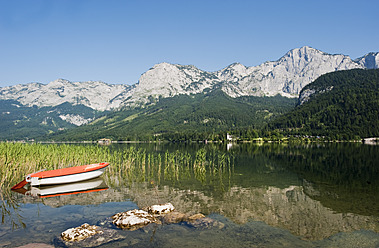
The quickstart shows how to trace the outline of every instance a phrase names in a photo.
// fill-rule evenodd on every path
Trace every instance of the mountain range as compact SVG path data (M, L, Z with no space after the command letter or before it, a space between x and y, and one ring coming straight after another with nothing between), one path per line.
M38 124L37 129L43 127L45 132L51 133L61 129L65 129L86 124L98 117L100 112L140 108L144 108L155 104L165 98L183 95L188 96L210 92L216 89L220 90L228 97L234 98L245 97L269 97L279 95L290 98L297 98L301 90L320 76L330 72L354 69L373 69L379 67L379 53L369 53L354 60L348 56L340 54L331 55L310 47L305 46L290 51L276 61L266 62L258 66L248 67L238 63L232 64L223 69L213 72L203 71L192 65L183 65L164 63L157 64L141 75L139 82L133 85L121 84L108 84L100 81L72 82L63 79L59 79L47 84L36 83L22 84L0 88L0 105L13 107L8 110L4 107L0 117L7 120L7 131L12 130L12 125L16 126L21 124L27 127L31 119L36 119L32 115L44 116L43 120ZM12 111L21 106L25 110L23 115L18 111ZM33 107L33 111L26 110ZM68 123L63 126L62 121ZM17 116L13 114L17 112Z
M238 63L232 64L225 68L215 72L207 72L199 69L192 65L183 65L164 63L157 64L141 75L139 82L133 85L119 84L109 84L97 81L79 82L71 82L60 78L48 84L35 83L23 84L0 88L0 100L16 100L23 105L43 107L50 106L56 106L66 102L76 105L81 104L99 111L115 109L125 106L140 106L154 102L160 97L164 98L182 94L190 95L200 93L207 89L218 87L228 95L232 97L247 96L273 96L278 94L288 97L297 97L302 88L322 75L329 72L352 69L373 69L379 67L379 53L370 53L353 61L349 56L339 54L331 55L310 47L305 46L290 51L278 60L251 67L247 67Z

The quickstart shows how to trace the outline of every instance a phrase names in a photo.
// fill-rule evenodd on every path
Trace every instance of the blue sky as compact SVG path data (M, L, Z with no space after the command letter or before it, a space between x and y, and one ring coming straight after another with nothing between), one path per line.
M346 54L354 59L370 52L379 52L379 1L375 0L334 1L280 0L249 1L239 0L193 0L189 1L131 0L0 0L0 87L23 83L35 82L48 83L59 78L75 81L99 80L109 83L135 84L140 76L155 64L165 62L187 65L191 64L205 71L217 71L235 62L239 62L247 66L255 66L267 61L273 61L278 59L291 49L307 45L331 54Z

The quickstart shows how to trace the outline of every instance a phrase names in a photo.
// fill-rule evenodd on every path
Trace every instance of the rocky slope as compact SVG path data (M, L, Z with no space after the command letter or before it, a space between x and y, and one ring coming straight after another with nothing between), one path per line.
M118 107L125 99L125 94L134 86L126 85L112 85L101 82L94 81L82 82L72 82L62 79L58 79L46 85L39 83L32 83L0 88L0 100L17 100L22 104L28 106L36 106L41 107L56 106L66 102L76 105L82 104L93 109L102 111Z
M368 69L375 69L379 68L379 54L378 52L376 53L371 52L362 57L355 60L356 63L358 63L364 67Z
M219 87L231 97L246 96L272 96L278 94L289 97L297 97L302 88L313 81L321 75L333 71L360 68L378 68L379 62L379 53L370 53L353 61L349 56L341 55L331 55L310 47L305 47L293 49L276 61L266 62L258 66L249 67L236 63L216 72L207 72L190 65L185 66L176 64L162 63L156 65L141 76L139 82L134 85L112 85L101 82L90 81L86 82L70 82L66 80L59 79L48 84L33 83L0 88L0 100L16 100L27 106L55 106L67 102L74 105L79 104L101 111L115 109L121 106L139 106L156 101L160 97L168 97L180 94L192 94L199 93L206 89L210 90L215 87Z

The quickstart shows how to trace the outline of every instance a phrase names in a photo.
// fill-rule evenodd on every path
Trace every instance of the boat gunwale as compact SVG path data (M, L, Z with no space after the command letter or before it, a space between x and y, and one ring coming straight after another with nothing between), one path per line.
M48 178L60 177L64 176L77 175L89 172L92 172L103 169L109 165L109 163L105 162L103 163L89 164L87 165L71 167L64 168L46 171L38 172L30 174L26 177L28 182L28 177L32 179L32 177L41 179ZM87 166L88 168L89 166L93 166L92 167L86 170Z

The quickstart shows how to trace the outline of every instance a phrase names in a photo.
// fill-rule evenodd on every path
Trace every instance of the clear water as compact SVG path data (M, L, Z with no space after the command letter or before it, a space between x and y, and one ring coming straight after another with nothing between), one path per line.
M271 144L260 146L252 144L238 144L231 147L208 145L138 144L149 151L159 153L183 151L193 154L203 146L209 151L216 150L231 156L234 160L221 170L208 171L203 175L196 174L189 169L187 174L177 175L162 172L162 177L150 176L148 169L143 176L137 175L123 179L111 179L105 174L104 183L110 188L102 191L45 198L41 199L12 192L11 198L2 200L2 223L0 227L0 247L15 247L33 243L41 243L57 245L56 238L66 229L79 226L85 223L102 226L116 230L121 238L110 243L105 243L100 247L310 247L379 247L379 146L372 146L357 144L329 144L300 146ZM109 217L116 213L160 203L171 202L178 211L185 213L203 213L217 224L212 227L194 227L187 223L157 225L153 224L135 231L120 230L108 223ZM128 145L113 145L112 149L125 149Z

